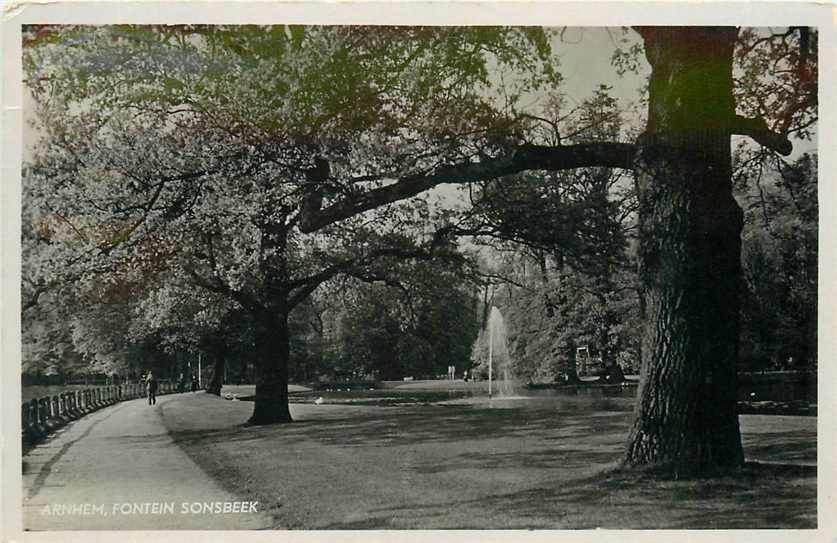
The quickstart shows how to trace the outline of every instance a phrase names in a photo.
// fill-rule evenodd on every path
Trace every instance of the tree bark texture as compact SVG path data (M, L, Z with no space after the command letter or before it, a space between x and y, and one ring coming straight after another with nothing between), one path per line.
M248 424L255 425L292 422L289 406L288 383L288 366L290 351L288 317L285 311L262 317L258 325L255 348L256 360L255 374L256 389L254 410Z
M624 463L660 468L676 477L711 472L741 465L743 458L736 404L736 362L738 357L740 264L742 213L732 194L730 132L723 129L734 116L732 58L736 35L735 28L639 28L652 69L649 94L649 113L646 133L640 139L634 168L640 202L640 277L644 307L641 376L633 426L628 441Z

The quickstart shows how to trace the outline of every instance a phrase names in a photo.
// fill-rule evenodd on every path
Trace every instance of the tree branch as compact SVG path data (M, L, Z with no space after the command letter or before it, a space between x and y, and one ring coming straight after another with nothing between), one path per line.
M358 278L362 275L369 276L375 272L369 269L380 261L378 259L393 258L401 260L414 259L428 260L439 256L438 249L444 246L450 232L445 227L441 227L429 242L419 246L405 247L381 247L364 254L339 261L311 275L294 280L289 282L289 291L296 291L290 296L288 304L291 309L300 303L323 283L339 275L346 275Z
M438 168L435 172L404 177L391 184L371 190L355 197L341 200L325 208L319 208L320 202L308 202L303 208L299 227L303 232L310 233L336 222L387 204L409 198L443 183L468 183L492 179L528 170L560 170L584 167L600 167L631 168L635 151L634 144L603 142L561 146L524 145L515 149L512 153L480 162L467 162Z
M215 276L212 281L197 273L193 268L189 267L186 270L195 285L215 293L224 295L236 302L246 309L255 312L263 311L263 306L253 297L244 292L232 289Z
M788 156L792 150L792 144L786 136L770 130L766 122L763 118L746 118L736 114L730 133L748 136L764 147L777 152L784 156Z

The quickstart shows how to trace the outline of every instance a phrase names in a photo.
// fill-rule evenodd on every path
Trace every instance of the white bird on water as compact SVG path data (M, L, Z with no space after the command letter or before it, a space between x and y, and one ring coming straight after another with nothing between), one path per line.
M320 405L324 403L324 399L323 397L319 397L313 402L317 405Z

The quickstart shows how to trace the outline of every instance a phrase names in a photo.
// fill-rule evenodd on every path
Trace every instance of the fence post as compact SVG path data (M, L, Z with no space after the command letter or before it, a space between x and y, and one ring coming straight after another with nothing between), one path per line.
M32 432L33 437L38 438L41 434L41 432L38 424L39 422L39 404L37 399L33 399L29 402L30 410L30 429Z
M61 415L60 395L54 395L52 398L52 407L53 405L52 414L52 423L54 427L60 426L62 422Z
M27 401L22 404L21 421L22 437L25 443L31 442L30 428L31 406Z
M44 432L46 432L46 424L49 417L50 401L45 397L38 400L39 404L39 424L44 428Z
M30 400L30 404L32 413L32 424L35 429L40 433L38 427L40 415L40 407L39 403L37 399Z

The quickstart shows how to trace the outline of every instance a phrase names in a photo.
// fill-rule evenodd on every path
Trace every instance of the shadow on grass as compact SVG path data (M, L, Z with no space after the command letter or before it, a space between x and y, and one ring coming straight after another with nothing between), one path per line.
M778 458L785 462L800 463L798 462L817 463L817 444L816 435L806 431L787 431L785 432L763 432L750 436L745 435L743 441L746 450L749 457L761 459L772 458Z
M382 408L366 413L362 408L353 413L305 419L286 425L245 427L241 425L218 429L172 431L173 437L183 445L196 445L204 441L213 442L217 441L244 442L272 437L282 442L294 440L316 440L330 445L367 447L371 446L404 445L433 442L457 442L495 437L525 438L531 436L560 440L598 438L619 434L620 438L627 431L630 414L623 412L604 412L594 416L590 413L561 414L554 411L514 408L499 409L460 407L423 407L419 408Z
M399 527L394 518L408 516L421 525L462 529L506 528L615 529L735 529L816 528L816 469L809 466L748 464L738 472L721 477L681 481L660 481L633 471L623 471L613 463L587 476L570 480L558 479L534 488L516 492L500 493L469 500L457 500L440 503L412 503L372 510L373 516L358 521L330 523L324 529L382 529ZM444 525L451 511L476 508L486 511L485 517L496 518L490 511L500 512L509 519L504 526L471 524L459 522L454 526Z
M199 429L170 427L172 437L188 451L203 457L204 468L218 475L242 495L272 486L258 480L275 467L269 459L297 446L348 449L361 458L365 448L378 451L393 446L394 455L416 450L413 460L404 462L399 469L423 477L428 486L447 480L445 491L426 493L405 493L401 500L367 509L361 518L320 517L313 527L303 520L298 526L331 529L443 528L459 529L510 528L554 528L577 529L601 527L617 529L804 528L816 528L816 467L749 463L736 473L707 479L662 481L637 472L613 469L620 458L631 415L625 411L564 412L553 409L496 409L468 406L426 406L417 408L363 408L309 409L294 424L255 427L223 426L233 419L204 421ZM816 454L816 438L809 432L766 432L744 438L750 452L760 458L809 457ZM360 503L374 503L374 498L364 498L364 483L349 474L333 480L318 478L319 483L349 497L357 490ZM504 473L532 473L528 486L503 487ZM233 445L237 462L231 466L229 458L206 453L220 443ZM478 487L473 481L477 469L476 479L497 480L496 486ZM246 462L252 457L268 463L251 469ZM442 458L434 450L446 447L455 454ZM396 477L396 471L382 476Z

